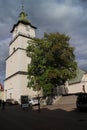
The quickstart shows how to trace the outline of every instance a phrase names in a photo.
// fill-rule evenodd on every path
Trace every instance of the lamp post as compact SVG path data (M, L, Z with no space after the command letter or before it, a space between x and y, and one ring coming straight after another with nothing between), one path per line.
M38 112L40 112L40 98L38 93Z
M38 103L38 112L40 112L40 95L39 97L40 93L40 89L41 90L37 81L36 86L37 93Z

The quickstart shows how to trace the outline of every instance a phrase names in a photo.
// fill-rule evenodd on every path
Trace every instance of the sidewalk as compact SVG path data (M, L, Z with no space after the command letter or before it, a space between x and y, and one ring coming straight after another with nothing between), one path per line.
M60 101L59 99L57 103L60 104L71 104L76 103L77 96L75 95L71 95L67 96L62 96L60 99Z
M41 107L41 111L39 113L37 107L37 105L35 109L33 108L34 109L29 108L24 110L19 106L10 106L8 107L6 106L5 110L0 109L0 125L1 129L5 130L6 129L13 130L11 129L28 130L26 129L35 130L87 130L87 113L81 113L76 110L75 102L76 98L71 96L67 96L69 97L62 97L56 104L47 106ZM72 100L72 104L71 102Z

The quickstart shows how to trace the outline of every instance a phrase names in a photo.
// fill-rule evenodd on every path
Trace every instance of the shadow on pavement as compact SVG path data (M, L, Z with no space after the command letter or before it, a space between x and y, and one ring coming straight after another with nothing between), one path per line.
M12 130L13 128L15 129L28 130L26 129L35 130L86 130L87 128L87 114L83 112L79 112L76 108L75 105L61 105L57 106L49 106L41 107L41 111L39 112L38 113L38 108L37 106L32 108L23 109L22 110L20 106L10 106L8 107L6 106L5 110L2 110L0 107L0 126L3 130L6 129Z

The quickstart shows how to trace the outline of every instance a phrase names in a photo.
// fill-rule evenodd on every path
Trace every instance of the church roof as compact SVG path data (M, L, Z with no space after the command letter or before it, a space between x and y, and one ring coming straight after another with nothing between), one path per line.
M26 24L30 24L29 20L27 19L27 15L23 10L19 15L19 21L21 22L25 22Z
M77 73L75 78L74 78L70 80L69 79L69 84L73 84L81 82L81 80L84 74L86 74L86 72L78 68L76 73Z
M0 91L3 91L4 89L2 84L0 82Z
M18 22L15 24L14 25L12 31L11 29L11 34L13 32L15 27L20 23L27 25L30 25L31 27L36 29L36 27L31 24L27 17L27 15L23 9L19 15Z

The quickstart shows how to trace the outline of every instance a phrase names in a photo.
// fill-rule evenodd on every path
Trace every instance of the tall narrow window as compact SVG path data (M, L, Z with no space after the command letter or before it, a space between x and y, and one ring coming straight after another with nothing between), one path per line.
M13 52L15 52L15 46L13 49Z

